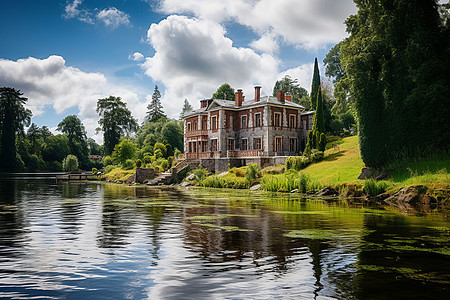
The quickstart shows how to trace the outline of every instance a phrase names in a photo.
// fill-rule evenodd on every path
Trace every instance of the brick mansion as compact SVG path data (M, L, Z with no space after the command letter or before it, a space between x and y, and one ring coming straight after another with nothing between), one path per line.
M235 93L235 101L216 99L205 99L200 101L200 109L191 111L184 116L184 150L186 159L197 161L210 170L216 172L225 170L227 166L237 167L252 163L256 163L261 166L275 164L279 162L283 163L288 156L298 155L305 148L308 132L312 127L313 111L306 112L304 107L291 101L291 95L285 95L284 91L277 91L277 97L260 95L261 87L256 86L253 100L246 100L241 89Z

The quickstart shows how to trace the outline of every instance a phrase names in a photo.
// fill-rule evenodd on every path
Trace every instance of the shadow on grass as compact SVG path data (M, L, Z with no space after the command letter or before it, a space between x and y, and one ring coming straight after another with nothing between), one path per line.
M323 159L323 161L334 161L338 159L340 157L344 156L344 152L346 151L342 151L340 152L335 153L331 154L330 154Z

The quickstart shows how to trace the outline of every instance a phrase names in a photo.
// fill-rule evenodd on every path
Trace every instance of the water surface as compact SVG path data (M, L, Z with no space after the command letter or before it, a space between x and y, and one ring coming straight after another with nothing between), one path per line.
M448 217L436 214L424 217L408 216L392 212L350 207L343 203L328 204L319 200L306 199L296 195L281 195L243 191L165 189L86 183L57 183L51 178L22 177L0 178L0 298L25 299L81 299L351 299L441 299L449 290L450 277L449 224Z

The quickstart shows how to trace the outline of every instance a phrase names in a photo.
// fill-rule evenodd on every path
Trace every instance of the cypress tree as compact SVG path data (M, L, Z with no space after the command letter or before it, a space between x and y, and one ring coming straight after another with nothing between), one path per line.
M151 122L155 122L161 118L166 118L166 116L164 113L163 108L160 101L161 95L160 93L157 85L155 85L155 87L154 91L152 95L152 99L151 103L147 106L148 112L147 111L146 121Z
M311 109L314 110L316 109L316 104L318 93L320 86L320 76L317 58L315 58L314 69L312 82L311 93L311 98L310 96L311 102Z

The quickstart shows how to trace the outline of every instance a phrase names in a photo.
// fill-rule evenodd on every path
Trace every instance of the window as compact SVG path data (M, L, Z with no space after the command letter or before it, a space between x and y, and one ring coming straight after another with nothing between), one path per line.
M187 124L187 131L191 131L191 124L189 121Z
M202 118L202 130L206 130L207 128L207 118Z
M218 150L217 145L217 139L212 139L211 142L211 151L215 152L218 151L217 148Z
M211 127L213 130L217 129L217 116L212 116L211 119Z
M193 124L193 129L194 131L198 130L198 125L197 121L194 121Z
M289 141L289 151L292 152L296 152L297 150L297 139L295 138L290 138Z
M242 139L241 144L241 150L248 150L248 140L246 139Z
M233 129L233 116L231 116L229 117L230 123L230 129Z
M234 150L234 139L228 139L227 151L228 150Z
M262 138L254 138L254 150L262 150Z
M276 113L278 112L274 113L274 126L277 127L281 127L281 113Z
M255 123L254 127L261 127L261 113L256 113L255 116Z
M202 141L201 143L202 147L202 152L207 152L207 142L206 141Z
M307 130L306 125L306 120L303 120L302 123L303 123L303 127L302 128L306 130Z
M289 118L289 127L294 128L296 128L296 116L292 114L291 114Z
M247 117L248 116L244 115L242 116L241 117L241 128L243 129L247 128Z
M278 152L283 150L282 145L282 137L276 137L275 140L275 151Z

